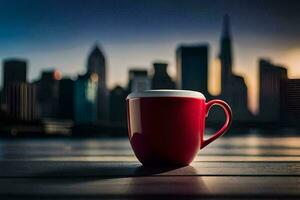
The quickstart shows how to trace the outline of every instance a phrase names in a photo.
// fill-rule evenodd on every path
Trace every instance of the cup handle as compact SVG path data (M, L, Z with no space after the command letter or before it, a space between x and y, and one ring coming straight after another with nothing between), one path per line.
M213 136L206 140L205 141L203 136L201 143L201 149L203 148L215 140L222 135L228 130L232 120L232 112L230 106L225 102L221 100L217 99L213 100L212 100L207 103L206 104L206 117L207 117L212 106L216 105L222 107L225 112L226 118L225 124L223 126L220 130L216 132Z

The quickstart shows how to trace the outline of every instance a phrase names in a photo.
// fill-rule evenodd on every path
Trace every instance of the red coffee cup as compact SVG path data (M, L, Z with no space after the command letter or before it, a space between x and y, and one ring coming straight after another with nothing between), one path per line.
M199 149L203 148L226 132L228 130L232 117L231 109L228 104L221 100L212 100L206 103L204 95L198 92L185 90L148 90L148 91L137 93L131 93L127 98L127 111L129 139L134 152L139 161L144 165L177 165L182 166L189 165L197 154ZM208 140L204 140L205 119L210 109L213 105L218 105L224 109L226 116L226 121L222 128L218 131Z

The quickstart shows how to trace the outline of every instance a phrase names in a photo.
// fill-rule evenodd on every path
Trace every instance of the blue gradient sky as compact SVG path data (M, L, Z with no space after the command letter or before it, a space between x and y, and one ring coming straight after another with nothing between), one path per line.
M10 57L19 57L29 59L29 80L38 78L41 70L51 68L60 69L64 75L74 76L85 71L87 55L95 42L99 43L103 49L107 58L108 66L108 83L111 88L116 84L126 85L127 79L127 70L131 67L143 67L150 68L153 61L161 59L170 63L169 71L171 75L175 76L175 48L182 43L208 43L210 47L210 63L212 68L213 59L218 55L221 30L222 16L227 13L231 18L234 53L234 72L244 76L249 89L250 107L254 112L257 108L257 62L259 57L266 57L272 59L275 63L287 65L290 77L300 77L300 2L292 1L288 4L283 1L211 0L207 1L195 0L176 1L166 0L157 1L153 0L129 0L67 1L47 0L43 1L21 0L0 0L0 60ZM215 74L210 74L211 82L215 83Z

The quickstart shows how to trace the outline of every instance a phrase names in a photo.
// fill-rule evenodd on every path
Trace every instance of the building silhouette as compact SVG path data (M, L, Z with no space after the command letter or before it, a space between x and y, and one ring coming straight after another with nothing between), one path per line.
M75 81L74 90L74 119L77 124L92 124L97 122L97 110L98 102L97 98L98 86L98 77L97 73L94 73L90 75L89 74L79 75L77 80Z
M13 58L11 59L7 59L3 61L3 78L2 76L3 84L3 100L6 105L7 102L7 91L9 84L16 83L26 83L27 81L27 61L22 59L17 59Z
M128 90L129 94L131 92L137 92L151 89L151 81L149 77L148 76L148 71L145 69L138 68L134 68L129 70L129 75Z
M177 84L178 89L190 90L198 91L208 96L208 45L184 45L177 47L176 54L177 74L176 78Z
M37 95L37 104L38 114L39 118L44 119L53 119L58 117L59 113L58 101L59 99L59 81L61 78L61 73L57 70L48 70L46 71L42 71L41 78L33 83L36 85Z
M283 67L274 65L270 61L263 59L259 59L259 87L260 94L259 101L259 111L260 119L263 121L275 122L279 121L282 115L282 108L284 104L282 96L283 95L282 84L281 86L282 81L287 80L287 69Z
M247 90L248 92L247 86L242 76L234 75L232 75L230 80L227 84L227 92L222 94L221 98L228 102L231 107L233 113L235 118L234 120L237 121L247 121L251 120L252 115L248 109L248 97Z
M175 89L176 87L175 83L171 78L167 72L168 63L159 62L155 62L154 64L153 62L154 73L152 77L151 84L151 89Z
M221 65L221 93L220 97L226 101L231 105L232 111L234 115L234 120L239 121L247 121L252 119L252 115L248 108L248 89L243 77L237 75L233 73L233 59L232 40L231 36L230 27L229 16L225 15L223 19L223 23L222 32L220 43L220 50L219 57Z
M26 121L31 121L37 119L36 104L36 93L35 86L31 84L23 82L14 82L9 84L8 83L6 92L7 98L7 111L10 117L14 119Z
M125 126L126 124L126 98L128 94L126 90L120 86L117 86L113 88L110 93L110 122L114 125L121 125Z
M283 117L283 121L288 124L286 125L295 126L299 126L300 118L300 103L299 105L300 99L300 79L284 79L281 81L282 87L281 85L282 94L281 98L284 98L281 102L281 114Z
M232 54L231 35L230 31L230 27L229 16L225 15L223 19L223 28L220 43L220 52L219 57L221 65L221 90L222 94L227 92L226 90L227 86L231 85L230 80L231 82L232 76L232 65L233 67L232 59L233 61Z
M83 75L79 75L76 81L67 78L61 79L61 73L57 70L42 71L40 79L31 84L27 82L27 61L22 59L4 59L3 64L3 87L1 92L3 107L8 115L15 119L29 121L39 119L63 119L72 119L78 124L91 124L100 122L103 126L108 121L113 125L120 126L126 125L126 109L125 98L131 92L137 92L152 89L179 89L199 91L205 95L207 99L218 98L224 99L231 106L235 121L250 121L254 119L248 108L248 90L244 77L234 73L234 56L232 34L229 16L224 15L220 40L220 50L218 56L221 66L221 93L217 96L211 96L208 91L209 48L208 44L180 45L176 50L176 82L174 82L168 73L168 62L153 62L153 73L149 76L147 69L139 68L131 68L128 73L128 85L124 88L117 86L110 91L107 89L106 82L107 68L104 54L98 45L94 46L87 59L87 72ZM259 114L257 118L261 122L280 123L299 127L300 115L300 79L288 79L286 67L274 64L266 59L259 59ZM208 120L223 122L224 113L221 108L211 109L213 119Z
M58 108L59 112L58 113L58 117L61 119L74 119L74 114L73 110L74 108L74 82L72 79L68 78L64 78L59 81L59 87L58 104Z
M109 112L108 105L109 96L108 98L109 93L107 89L106 82L106 63L105 58L103 53L98 46L99 45L95 45L95 46L88 57L87 68L87 76L91 76L93 74L97 74L98 78L97 95L97 117L99 122L105 122L108 120Z
M0 115L3 111L4 112L5 107L4 109L5 106L4 103L5 103L4 94L4 90L2 87L0 90Z

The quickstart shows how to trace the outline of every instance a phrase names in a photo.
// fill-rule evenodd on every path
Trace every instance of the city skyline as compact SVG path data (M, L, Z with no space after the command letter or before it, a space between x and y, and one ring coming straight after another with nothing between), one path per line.
M33 82L28 82L27 75L27 60L7 59L3 61L4 87L1 94L3 103L1 106L3 114L7 116L9 120L23 120L28 122L38 120L60 119L71 120L64 125L69 127L73 120L76 125L86 124L111 125L115 127L124 125L126 121L125 109L125 97L132 92L139 92L151 89L182 89L202 92L208 101L214 98L219 98L224 100L230 105L235 117L234 122L255 123L267 122L272 123L278 123L282 126L294 126L300 115L298 103L299 97L300 79L288 79L288 69L274 64L269 60L259 59L260 109L258 115L252 115L248 109L248 89L243 77L238 75L232 71L232 61L233 57L232 40L230 32L230 21L227 14L223 19L222 33L219 56L221 71L221 91L220 95L211 94L208 90L208 56L209 50L208 45L198 44L179 46L176 50L177 77L173 81L167 71L168 64L164 62L153 62L152 74L145 68L131 68L128 72L128 82L127 87L116 87L110 91L106 86L106 59L101 48L96 44L88 56L85 74L79 74L76 80L65 77L57 70L41 71L41 78ZM218 123L222 118L223 112L215 110L215 118L206 120ZM55 128L51 130L59 130Z
M297 38L300 32L294 25L299 21L299 14L295 11L300 8L296 1L289 1L294 6L285 6L272 1L244 1L243 5L236 1L216 1L212 2L204 1L188 1L184 4L177 1L152 2L148 1L139 2L135 1L103 1L100 6L96 1L91 1L83 7L78 6L83 4L76 0L72 5L50 1L41 3L37 1L19 2L17 8L13 6L13 2L3 1L3 6L1 10L1 36L0 59L11 57L25 58L29 60L29 80L38 79L41 70L51 67L61 70L64 75L71 75L75 77L77 73L83 73L87 62L86 57L89 53L94 42L98 41L103 49L107 59L108 73L108 85L111 89L117 84L126 85L128 68L139 66L145 67L149 69L154 61L161 60L168 62L170 75L175 78L175 50L180 44L205 43L210 44L209 71L214 71L213 63L219 52L219 42L221 34L222 17L225 13L229 14L231 19L234 55L233 68L234 72L244 77L248 87L249 104L252 111L256 110L258 103L258 61L260 57L271 59L273 63L287 66L290 79L300 76L300 65L297 57L300 53L299 42ZM211 87L212 79L209 83L210 92L217 89ZM246 10L249 6L252 13ZM67 5L68 12L64 12ZM256 21L258 15L261 20ZM40 20L34 20L39 16Z

